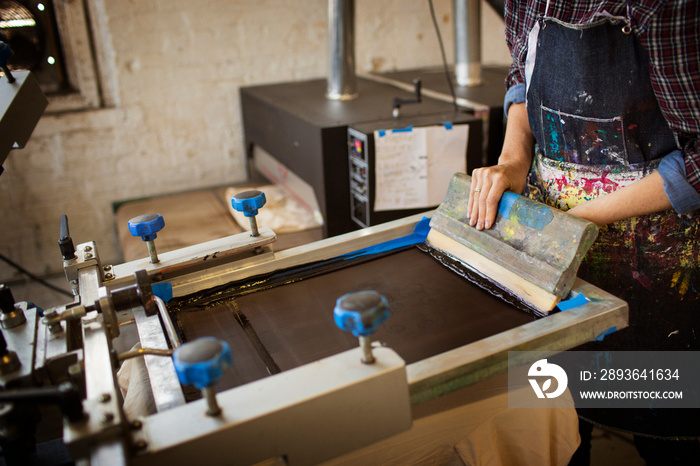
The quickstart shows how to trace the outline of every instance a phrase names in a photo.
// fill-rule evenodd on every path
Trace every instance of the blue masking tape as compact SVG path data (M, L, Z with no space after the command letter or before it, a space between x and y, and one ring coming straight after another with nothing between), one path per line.
M595 339L593 340L596 341L603 341L604 337L617 331L617 327L615 326L614 326L605 331Z
M349 253L342 256L344 259L348 259L366 255L371 255L386 252L424 242L430 230L430 219L424 216L416 225L412 234L382 243L360 250Z
M521 224L540 231L553 220L553 214L550 208L541 204L530 204L526 210L527 200L523 196L507 191L503 195L499 202L498 209L499 214L505 218L511 219Z
M451 122L444 122L442 123L445 128L445 129L450 130L453 128L453 123Z
M413 126L408 126L405 128L394 129L393 128L392 133L397 133L412 132L413 128Z
M503 194L499 202L498 207L498 213L505 218L509 218L512 207L515 202L520 196L515 193L510 191L503 192Z
M27 301L27 305L26 308L29 309L36 308L37 310L37 314L41 317L43 317L44 313L44 309L34 304L33 302Z
M565 311L585 304L590 301L582 293L578 293L577 295L569 299L560 302L557 306L561 311Z
M386 131L384 130L378 130L377 132L379 137L384 137L386 135Z
M167 304L173 297L172 284L167 282L158 282L160 283L155 283L151 285L152 291L154 295L162 299Z
M540 204L530 204L530 208L525 209L526 202L527 202L525 198L520 198L514 205L511 211L511 217L517 219L522 224L530 227L539 231L543 230L545 226L552 222L553 218L553 214L551 209L548 206Z

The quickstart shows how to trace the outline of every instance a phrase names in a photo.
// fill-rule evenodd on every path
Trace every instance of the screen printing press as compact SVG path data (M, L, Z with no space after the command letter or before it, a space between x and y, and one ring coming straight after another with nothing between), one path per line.
M25 322L3 328L9 356L17 361L0 374L4 403L58 403L63 415L63 439L74 458L90 459L91 464L253 464L274 459L287 464L317 464L412 429L411 408L507 370L509 350L560 352L627 325L627 303L575 277L579 262L598 233L594 225L518 196L504 196L496 225L488 232L476 232L463 218L471 185L468 175L455 175L443 204L437 210L281 251L274 251L275 233L263 225L258 229L254 216L265 200L261 192L247 192L232 200L251 218L251 231L158 255L153 244L163 220L152 214L132 219L134 231L149 245L150 257L114 266L102 265L94 241L73 246L64 221L60 242L66 274L76 293L74 303L43 311L29 303L15 303L15 314L24 313ZM137 393L137 404L152 404L141 412L125 407L134 396L131 383L123 397L117 372L128 361L145 361L146 387ZM139 344L117 354L115 343L135 325ZM571 297L585 296L581 304L561 313L554 306ZM491 265L481 274L481 261Z

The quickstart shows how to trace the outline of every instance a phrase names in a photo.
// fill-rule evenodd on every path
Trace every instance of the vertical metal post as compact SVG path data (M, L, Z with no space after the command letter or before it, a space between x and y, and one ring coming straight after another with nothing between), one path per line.
M366 364L373 364L375 361L372 350L371 341L371 336L359 336L360 347L361 347L363 354L361 361Z
M156 264L160 261L158 257L157 252L154 241L152 239L151 241L147 241L147 245L151 262L151 263Z
M328 78L326 98L330 100L350 100L359 96L356 88L355 69L354 36L354 0L328 0Z
M257 225L257 221L255 216L251 216L250 218L249 216L249 222L251 230L251 237L255 237L259 236L259 230Z
M455 51L455 69L456 81L459 86L477 86L482 84L481 49L481 0L453 0Z
M211 416L218 416L222 411L217 401L216 396L216 392L214 386L209 386L202 389L203 394L207 404L207 414Z

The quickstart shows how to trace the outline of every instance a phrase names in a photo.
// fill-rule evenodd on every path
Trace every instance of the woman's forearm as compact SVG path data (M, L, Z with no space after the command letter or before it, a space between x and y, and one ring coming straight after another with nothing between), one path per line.
M671 208L671 203L664 191L662 178L657 171L632 184L614 192L580 204L568 211L569 213L588 220L599 225L603 225L624 219L666 210Z

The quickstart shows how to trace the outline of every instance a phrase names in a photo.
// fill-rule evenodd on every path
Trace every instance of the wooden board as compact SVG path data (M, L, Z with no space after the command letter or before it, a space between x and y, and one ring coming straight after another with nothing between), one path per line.
M230 200L226 198L226 188L201 190L185 193L132 201L123 204L116 210L115 219L119 239L125 263L148 256L147 245L138 237L133 237L128 230L128 222L131 218L148 213L160 213L165 218L165 228L158 233L155 243L158 253L170 251L240 233L245 230L231 216L227 204ZM280 233L276 231L278 238L274 245L274 250L278 251L323 239L322 226L300 231L285 233ZM265 227L264 222L258 222L259 227Z

